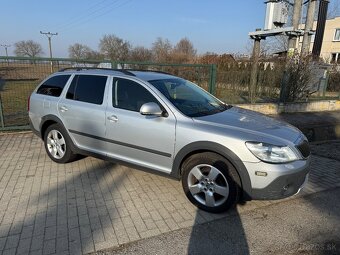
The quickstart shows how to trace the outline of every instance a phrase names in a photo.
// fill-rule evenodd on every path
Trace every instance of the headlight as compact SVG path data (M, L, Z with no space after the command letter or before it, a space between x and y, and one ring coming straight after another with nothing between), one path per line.
M294 161L299 159L298 157L290 147L286 146L282 147L264 143L258 142L246 142L246 145L249 150L258 158L263 161L273 163L284 163Z

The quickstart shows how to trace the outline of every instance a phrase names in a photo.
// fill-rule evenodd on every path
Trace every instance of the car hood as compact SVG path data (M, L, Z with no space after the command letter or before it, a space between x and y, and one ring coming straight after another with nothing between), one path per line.
M296 128L289 124L285 122L274 119L266 116L260 113L244 109L237 107L233 107L223 112L206 116L193 118L194 121L204 122L205 124L212 125L230 127L235 128L239 128L245 131L249 130L250 133L254 133L254 132L272 136L294 142L301 136L301 132Z

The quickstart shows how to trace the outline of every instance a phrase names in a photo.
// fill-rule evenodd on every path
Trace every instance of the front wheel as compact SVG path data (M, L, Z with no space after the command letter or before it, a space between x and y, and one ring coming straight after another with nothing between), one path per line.
M76 157L76 156L72 151L70 147L70 142L65 130L58 124L54 124L50 126L49 126L46 131L44 137L44 143L46 151L49 157L54 161L58 163L67 163L73 161Z
M233 165L225 158L217 154L209 152L192 155L183 164L182 184L184 191L189 200L199 208L208 212L219 213L227 210L231 207L235 205L239 198L240 190L240 180L237 172Z

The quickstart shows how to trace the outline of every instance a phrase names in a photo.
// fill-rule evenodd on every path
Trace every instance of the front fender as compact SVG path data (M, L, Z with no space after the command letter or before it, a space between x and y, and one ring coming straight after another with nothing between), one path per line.
M179 151L175 157L171 173L170 175L175 178L180 179L182 174L181 166L184 160L190 155L204 151L208 151L217 153L224 157L231 162L237 171L241 180L240 187L242 187L244 194L244 199L251 199L251 182L249 174L246 168L243 163L240 159L236 154L226 147L220 144L212 142L206 141L200 141L198 142L194 142L185 146Z

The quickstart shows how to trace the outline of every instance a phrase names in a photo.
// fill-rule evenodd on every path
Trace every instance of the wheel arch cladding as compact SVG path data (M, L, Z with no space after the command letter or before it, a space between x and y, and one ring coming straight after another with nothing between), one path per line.
M44 135L46 130L50 125L55 124L60 124L65 130L64 124L63 126L62 122L57 116L53 115L47 115L43 117L42 116L42 120L40 126L40 131L42 139L44 139Z
M42 139L44 139L44 134L46 130L50 125L54 124L58 124L65 130L66 134L68 137L72 151L76 152L77 150L77 148L73 142L70 136L68 131L65 127L63 123L57 116L53 115L47 115L43 117L40 125L40 131Z
M172 176L180 180L182 174L181 171L182 164L187 158L196 153L209 152L217 153L225 158L230 161L230 162L235 168L241 180L241 187L243 191L243 199L247 200L251 200L251 182L249 174L246 168L243 163L240 159L236 154L226 147L220 144L212 142L206 141L200 141L189 144L185 146L179 151L175 157L171 173Z

